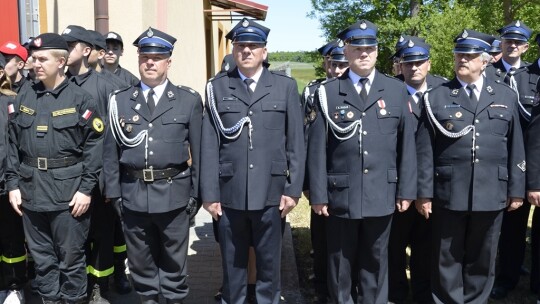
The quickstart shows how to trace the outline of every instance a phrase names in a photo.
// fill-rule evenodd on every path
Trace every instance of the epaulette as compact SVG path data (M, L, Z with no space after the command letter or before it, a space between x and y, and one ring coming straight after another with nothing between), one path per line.
M508 84L503 81L499 80L501 79L497 79L493 81L497 84L503 85L502 86L516 94L517 94L513 88Z
M447 82L449 81L450 80L445 77L439 75L433 74L431 74L433 77L441 79L445 81L446 82Z
M116 95L133 87L134 86L130 86L122 88L121 88L113 91L111 94L112 95Z
M339 78L333 77L331 78L326 79L319 84L323 85L321 84L326 84L336 80Z
M176 86L180 89L181 89L190 93L196 96L199 96L199 93L193 89L189 87L180 85Z
M277 70L269 70L272 74L286 77L290 79L291 79L293 78L285 73L285 72Z
M321 83L327 79L325 78L320 78L312 80L307 84L307 87L320 84Z
M219 79L228 75L228 72L221 72L219 73L213 77L208 80L209 82L214 80Z

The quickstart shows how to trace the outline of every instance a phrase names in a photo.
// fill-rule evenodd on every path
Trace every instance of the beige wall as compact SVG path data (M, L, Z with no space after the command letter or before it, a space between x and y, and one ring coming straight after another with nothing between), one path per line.
M109 29L118 33L122 36L124 43L124 55L120 61L122 66L138 76L137 54L136 49L131 43L150 26L163 31L177 38L172 58L172 63L169 73L169 78L174 84L189 86L196 90L203 95L207 76L207 65L215 61L209 58L207 63L205 32L205 18L203 10L203 1L182 0L109 0ZM47 0L47 31L60 33L67 25L74 24L80 25L88 29L94 29L94 0ZM218 23L212 22L213 27Z

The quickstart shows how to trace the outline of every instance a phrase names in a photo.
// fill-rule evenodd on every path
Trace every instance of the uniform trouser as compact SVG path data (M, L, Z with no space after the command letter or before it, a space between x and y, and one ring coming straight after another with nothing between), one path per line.
M326 296L328 295L327 284L327 250L326 227L326 217L322 215L318 215L311 209L310 229L311 233L311 239L313 251L313 260L314 282L314 289L318 294Z
M21 217L14 211L9 202L7 194L0 196L0 252L1 256L0 269L0 290L13 289L22 289L27 280L26 265L26 260L27 256L26 252L24 231Z
M433 298L436 303L450 304L455 303L487 303L494 282L495 264L498 242L503 215L503 211L472 212L462 211L454 211L435 207L432 214L432 232L433 240L431 282Z
M125 208L123 210L124 228L129 266L136 292L143 298L154 299L161 293L166 300L182 300L187 296L189 290L186 283L187 271L186 267L189 231L189 218L184 208L177 209L169 212L152 214L132 211Z
M238 210L222 207L222 215L219 220L218 227L224 279L222 294L222 303L245 303L247 291L247 268L249 247L253 246L255 250L257 278L256 287L256 295L257 303L279 303L281 283L280 276L282 235L282 221L278 206L271 206L262 210L250 211Z
M392 215L359 219L347 219L329 215L327 223L328 260L328 289L332 303L347 304L353 303L351 292L351 279L355 274L358 278L358 303L386 304L388 300L388 245ZM356 274L353 273L355 262L358 268Z
M512 211L505 210L503 218L501 232L499 241L501 245L499 248L499 267L495 285L504 287L508 289L514 289L519 281L521 266L523 265L526 246L526 237L529 214L531 205L525 200L522 206L516 210Z
M412 205L407 211L403 212L396 211L393 216L388 248L389 292L389 300L398 303L405 302L409 291L409 285L406 272L407 262L406 248L409 244L411 248L411 253L409 262L411 279L411 287L414 301L422 303L432 301L430 282L430 264L429 264L431 253L431 220L426 220Z
M23 225L28 246L34 258L36 274L35 280L40 296L45 299L56 301L63 299L70 302L80 301L86 299L87 283L87 277L85 265L85 242L88 236L90 221L90 211L78 217L72 217L70 210L43 212L36 212L24 209L23 214Z
M535 206L534 210L532 223L531 234L531 265L530 284L530 288L532 292L538 293L540 289L540 208Z
M87 242L86 248L87 262L87 271L91 279L109 277L114 271L114 255L113 248L114 244L115 216L115 212L111 203L105 203L104 198L97 189L92 192L92 213L89 236Z

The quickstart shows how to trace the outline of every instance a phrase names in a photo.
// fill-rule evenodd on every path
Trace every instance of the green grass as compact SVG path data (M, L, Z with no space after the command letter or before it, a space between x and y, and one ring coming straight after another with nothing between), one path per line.
M302 92L304 88L311 80L316 79L314 63L309 63L289 62L291 69L291 76L296 80L298 87L299 93L303 93ZM284 62L270 62L271 66L270 69L277 67L286 63Z

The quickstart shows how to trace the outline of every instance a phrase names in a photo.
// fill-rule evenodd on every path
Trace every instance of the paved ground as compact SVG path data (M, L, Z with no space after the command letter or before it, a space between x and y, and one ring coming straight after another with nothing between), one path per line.
M188 254L188 283L190 287L190 293L184 304L215 304L214 295L221 285L222 278L220 253L218 244L215 242L212 227L212 220L210 215L202 209L197 216L196 221L196 226L190 230L190 244ZM287 303L302 304L306 303L300 292L290 227L287 223L283 241L282 260L282 302ZM120 295L110 291L109 299L112 304L136 304L140 302L135 292L125 295ZM27 304L37 304L41 303L38 297L32 295L27 289Z

